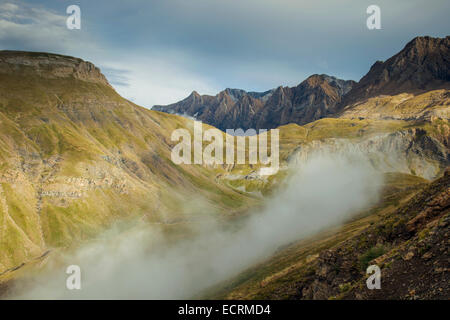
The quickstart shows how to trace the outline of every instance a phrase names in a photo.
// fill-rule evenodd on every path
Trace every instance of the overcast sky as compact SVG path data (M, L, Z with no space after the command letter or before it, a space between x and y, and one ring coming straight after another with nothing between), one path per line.
M426 35L444 37L450 33L450 0L369 0L329 0L325 1L281 0L126 0L67 1L63 0L42 1L0 0L0 49L54 52L83 58L99 66L117 91L125 97L145 107L176 102L195 90L202 94L213 94L228 87L256 91L264 91L280 85L296 85L312 74L324 73L346 79L359 80L376 60L385 60L400 50L415 36ZM68 30L66 26L66 8L73 3L81 7L81 30ZM376 3L381 9L381 30L370 30L366 27L367 7Z

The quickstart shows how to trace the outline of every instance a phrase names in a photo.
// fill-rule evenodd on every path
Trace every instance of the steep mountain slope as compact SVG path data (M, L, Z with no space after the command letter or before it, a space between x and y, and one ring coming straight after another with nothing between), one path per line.
M390 174L386 176L386 187L380 204L345 225L281 249L274 257L244 272L237 277L205 293L206 297L233 299L450 299L450 273L448 268L450 213L450 170L444 176L431 183L406 175ZM379 265L381 272L381 290L369 290L366 285L366 267L373 264Z
M192 116L206 123L210 124L223 130L240 128L269 129L288 123L304 124L324 117L335 112L334 108L341 100L342 96L348 92L354 83L353 81L346 81L325 75L313 75L295 87L279 87L262 93L248 92L237 89L227 89L214 96L200 95L195 91L187 98L179 102L165 106L154 106L153 110Z
M352 89L341 101L337 109L343 110L343 117L413 119L437 117L449 118L450 92L450 36L445 38L418 37L409 42L400 52L384 62L378 61L372 66L370 70Z
M180 117L148 110L119 97L96 66L79 59L55 54L1 51L0 59L0 274L21 266L25 262L45 254L54 248L76 245L80 241L91 238L112 224L125 219L141 218L145 221L167 223L189 220L186 203L195 194L197 199L212 203L218 212L231 214L256 200L248 196L221 184L214 179L219 168L173 164L170 157L171 148L178 142L171 142L170 135L173 130L180 127L192 129L192 121Z
M373 65L368 73L357 83L343 100L342 104L347 104L383 94L384 95L395 95L401 93L414 93L428 91L433 89L450 88L450 35L445 38L417 37L412 40L398 53L384 62L378 61Z
M312 75L296 87L291 88L279 87L268 100L265 106L257 116L256 128L271 128L290 123L305 124L325 117L335 112L335 106L340 102L342 97L349 91L354 84L354 81L346 81L324 75Z

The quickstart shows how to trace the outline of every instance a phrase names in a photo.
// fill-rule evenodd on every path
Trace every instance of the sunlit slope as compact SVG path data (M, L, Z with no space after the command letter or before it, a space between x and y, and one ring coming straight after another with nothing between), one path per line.
M365 119L325 118L302 126L291 124L279 127L280 145L280 171L274 176L263 176L258 173L258 166L235 166L231 172L224 173L220 177L225 183L239 190L255 194L267 195L271 193L275 187L279 187L281 182L316 153L333 153L347 155L356 155L365 157L376 170L387 173L396 172L412 175L428 179L433 179L441 175L450 162L449 144L450 130L448 120L444 119L422 120L387 120Z
M241 210L255 200L214 180L217 170L196 165L175 165L170 158L171 149L177 143L170 140L171 132L178 127L192 129L192 120L144 109L122 98L113 90L94 66L78 59L50 54L1 52L0 59L0 273L41 255L52 248L68 246L92 237L115 222L141 216L145 221L170 223L190 217L182 203L194 196L211 204L219 213L228 214Z
M446 89L440 90L433 90L423 93L414 94L410 93L403 93L395 95L382 95L374 97L346 106L340 117L345 118L383 119L427 120L438 118L450 119L450 91Z

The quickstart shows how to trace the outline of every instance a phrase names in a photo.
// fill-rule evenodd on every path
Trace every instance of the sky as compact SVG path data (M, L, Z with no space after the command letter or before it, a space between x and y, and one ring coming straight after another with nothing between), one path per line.
M330 0L314 1L292 0L130 0L126 1L112 0L81 1L69 0L0 0L0 50L19 50L49 52L75 56L92 62L101 69L115 89L124 97L145 107L176 102L186 97L194 90L202 94L214 94L226 88L238 88L250 91L263 91L280 86L295 86L312 74L326 74L345 79L359 80L376 60L385 60L399 51L414 37L427 35L441 38L450 34L450 0L369 0ZM81 10L81 30L69 30L65 24L69 15L65 12L69 5L78 5ZM381 30L369 30L366 25L368 5L379 5L381 12Z

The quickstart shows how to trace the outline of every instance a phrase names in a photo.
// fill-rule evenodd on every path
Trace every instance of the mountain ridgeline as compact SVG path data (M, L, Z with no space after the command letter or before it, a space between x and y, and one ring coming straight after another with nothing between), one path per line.
M226 89L215 96L201 95L194 91L190 96L180 102L165 106L153 106L153 110L190 116L223 130L239 128L245 129L254 128L273 128L290 123L304 124L327 116L336 112L335 108L344 96L356 82L352 81L347 81L324 75L313 75L295 87L281 87L264 92L248 92L238 89Z
M190 116L224 130L239 128L271 129L289 123L295 123L301 125L326 117L338 117L344 115L359 118L370 117L378 113L369 105L365 106L372 110L372 115L359 111L355 106L366 103L370 98L382 97L386 99L375 104L389 104L385 96L396 96L400 94L411 94L406 97L398 97L404 102L416 95L431 91L442 90L433 95L431 104L428 96L423 99L427 106L399 116L387 107L382 116L400 119L424 115L420 112L448 102L448 90L450 86L450 37L444 38L418 37L409 42L400 52L384 62L377 61L359 82L342 80L328 75L313 75L295 87L279 87L262 93L248 92L237 89L226 89L215 96L201 95L194 91L190 96L179 102L165 106L157 105L152 109L164 112Z

